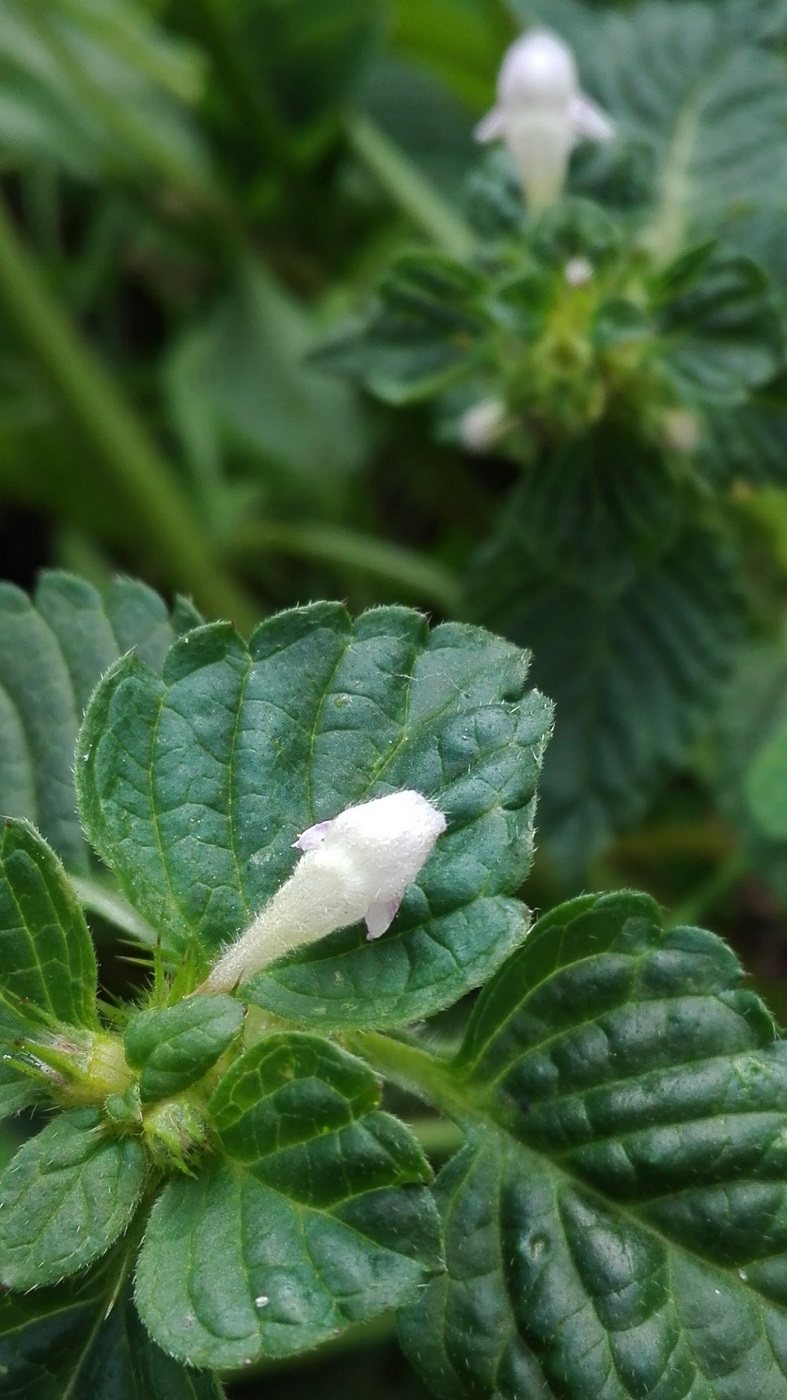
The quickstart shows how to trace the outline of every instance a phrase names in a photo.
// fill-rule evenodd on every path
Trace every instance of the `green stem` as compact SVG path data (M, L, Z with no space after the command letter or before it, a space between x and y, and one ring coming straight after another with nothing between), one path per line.
M372 575L393 584L407 594L434 605L446 614L456 615L459 607L460 584L451 570L411 550L385 540L364 535L352 530L323 524L300 526L276 523L256 522L243 528L234 544L242 557L271 551Z
M699 885L672 913L666 922L669 928L695 924L703 920L724 895L738 882L748 869L748 862L744 852L736 851L732 856L710 875L708 879Z
M142 424L114 382L51 293L37 265L18 236L5 206L0 200L0 303L31 354L38 360L56 392L91 445L101 457L104 475L97 469L96 491L119 492L136 514L149 554L156 559L171 585L191 593L198 604L210 614L230 618L243 628L252 628L258 613L252 602L224 570L189 501Z
M266 163L280 168L291 164L291 153L287 130L267 92L264 79L260 79L249 62L247 50L242 47L231 20L232 8L222 0L192 0L192 12L204 42L211 52L217 74L228 98L235 106L244 131L251 137Z
M407 158L370 119L356 114L348 122L347 132L350 145L358 158L375 177L394 202L410 220L448 254L464 261L472 254L475 241L471 230L461 217Z
M81 906L86 910L99 916L122 932L127 934L137 942L155 947L157 940L156 932L137 912L127 900L116 891L107 888L98 881L87 877L70 876L70 882Z
M378 1032L365 1031L349 1033L342 1038L348 1049L366 1060L384 1077L399 1088L422 1099L454 1121L464 1123L482 1116L483 1102L477 1091L460 1081L446 1062L408 1041L397 1039Z

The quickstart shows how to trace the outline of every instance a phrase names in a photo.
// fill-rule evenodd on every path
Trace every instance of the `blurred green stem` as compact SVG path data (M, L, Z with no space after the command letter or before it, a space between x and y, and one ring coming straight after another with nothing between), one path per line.
M236 32L233 21L238 12L238 6L227 5L226 0L191 0L193 21L197 26L203 41L210 50L218 77L230 102L234 104L243 126L265 161L280 168L291 164L291 150L287 131L266 90L266 79L255 72L249 57Z
M456 615L459 605L459 583L452 571L438 563L399 545L344 528L321 524L300 526L276 523L254 522L241 529L233 543L240 559L271 551L369 574L393 584L409 596L433 605L448 615Z
M744 852L737 851L702 883L674 910L666 921L667 927L672 928L687 925L691 926L704 920L708 914L745 874L748 868L748 862Z
M143 548L157 560L162 575L172 587L191 592L197 604L210 614L230 618L243 628L252 628L258 613L252 602L224 570L188 500L143 425L52 294L35 261L18 236L4 203L0 200L0 301L25 345L46 372L50 382L86 438L100 456L103 475L97 462L96 491L118 490L133 509L144 532Z
M444 252L461 260L469 258L476 242L468 225L412 163L371 120L361 115L354 115L348 121L347 130L349 142L357 157L374 176L393 201L415 226L430 237Z

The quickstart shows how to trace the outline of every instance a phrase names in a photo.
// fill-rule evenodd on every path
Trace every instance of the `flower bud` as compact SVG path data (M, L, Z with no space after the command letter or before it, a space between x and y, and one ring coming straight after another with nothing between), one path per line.
M475 404L462 415L460 426L462 442L468 452L481 454L491 451L505 429L506 423L506 407L502 400L490 397Z
M476 139L484 143L499 139L504 140L516 162L531 210L536 211L554 202L561 195L571 152L579 140L608 141L614 134L614 126L602 111L580 91L577 70L572 52L557 36L544 29L532 29L513 44L504 57L498 80L497 105L476 128Z
M224 953L199 991L214 992L229 989L296 947L321 939L334 931L365 920L368 940L381 936L391 924L407 887L415 880L446 823L444 815L417 791L403 791L346 809L330 821L321 822L303 832L294 845L303 853L294 871L235 944Z

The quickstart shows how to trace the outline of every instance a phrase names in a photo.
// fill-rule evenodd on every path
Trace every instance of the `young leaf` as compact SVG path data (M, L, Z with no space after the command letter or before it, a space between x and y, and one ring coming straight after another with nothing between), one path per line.
M0 1060L0 1121L33 1104L39 1096L35 1081L23 1073L17 1072L12 1065Z
M91 1028L98 1028L96 1009L97 972L93 943L81 909L60 861L28 822L9 818L0 823L0 1028L16 1029L26 1003L56 1020Z
M163 601L146 586L123 579L111 585L104 598L88 584L63 572L43 572L32 599L12 584L0 584L0 814L29 818L54 848L71 871L86 873L89 859L76 811L73 780L74 748L81 715L100 676L122 654L132 649L156 669L175 637L200 620L185 604L169 617Z
M722 537L697 528L683 532L673 547L619 586L591 591L579 580L567 584L528 565L528 526L512 513L504 521L499 538L479 559L471 584L474 615L534 650L534 679L556 701L557 725L545 762L539 808L541 841L566 878L579 878L589 857L644 809L661 774L682 761L711 706L720 698L721 685L732 663L740 621L740 601L733 560Z
M142 1146L136 1139L112 1140L98 1131L99 1114L87 1108L61 1114L21 1147L0 1179L0 1281L6 1288L29 1289L52 1283L77 1272L103 1254L127 1228L140 1201L145 1181L145 1160Z
M419 253L400 258L389 273L379 292L379 299L362 324L352 324L322 346L316 357L317 364L360 381L383 399L396 405L432 397L458 379L471 374L487 351L482 341L491 324L481 297L486 288L485 279L464 264L437 253Z
M161 681L134 657L122 660L99 686L80 736L79 802L87 832L132 901L161 934L167 949L180 950L199 938L205 962L243 929L293 870L297 834L353 804L400 789L417 788L446 813L449 827L408 894L390 933L371 945L357 926L300 952L249 982L248 997L287 1019L327 1026L404 1024L447 1005L484 979L525 935L523 906L505 897L519 888L531 861L534 792L550 718L550 705L525 687L527 659L517 648L475 628L451 624L430 631L422 615L402 608L377 609L352 622L339 605L322 604L281 614L260 626L247 648L229 625L214 625L190 634L170 651Z
M244 1008L230 996L202 996L184 1000L169 1008L151 1009L136 1016L127 1029L124 1040L127 1061L134 1068L141 1070L139 1084L142 1101L150 1101L176 1094L202 1078L241 1033L244 1017Z
M121 1400L223 1400L220 1383L209 1375L184 1369L154 1345L139 1320L128 1288L115 1300L116 1274L111 1268L93 1272L78 1288L71 1284L25 1296L10 1294L0 1299L0 1365L4 1400Z
M577 899L541 919L524 946L484 991L474 1011L455 1069L469 1089L469 1143L443 1172L436 1188L446 1225L447 1276L431 1283L419 1305L403 1314L402 1331L407 1351L441 1394L525 1400L698 1396L706 1400L784 1399L787 1394L787 1234L785 1230L787 1057L767 1012L753 993L741 989L738 962L721 941L699 929L662 930L658 909L649 898L625 893Z
M230 1070L211 1098L210 1108L225 1154L196 1179L170 1182L152 1212L137 1268L136 1298L143 1319L157 1343L173 1355L196 1366L237 1367L260 1356L283 1357L307 1350L353 1323L375 1316L397 1302L413 1299L426 1276L440 1269L439 1237L431 1194L424 1188L432 1173L416 1142L401 1123L378 1110L380 1087L368 1067L324 1040L298 1033L272 1036L249 1050Z

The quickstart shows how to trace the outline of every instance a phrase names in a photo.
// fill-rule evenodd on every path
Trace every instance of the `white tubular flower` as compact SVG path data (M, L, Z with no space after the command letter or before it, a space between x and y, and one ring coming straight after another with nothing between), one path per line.
M308 828L294 844L303 853L294 871L235 944L224 953L200 990L207 993L228 990L294 948L316 941L339 929L365 920L368 939L376 939L390 927L407 887L413 883L447 823L443 814L418 792L407 790L346 809L335 818Z
M516 41L505 55L498 79L497 105L475 129L476 139L483 143L504 139L519 169L530 209L535 212L556 201L562 192L571 152L580 139L606 142L614 136L614 125L596 105L580 91L577 70L572 52L557 36L544 29L532 29Z
M502 400L490 397L475 404L462 415L460 429L462 443L468 452L482 454L491 450L505 429L506 423L506 406Z

